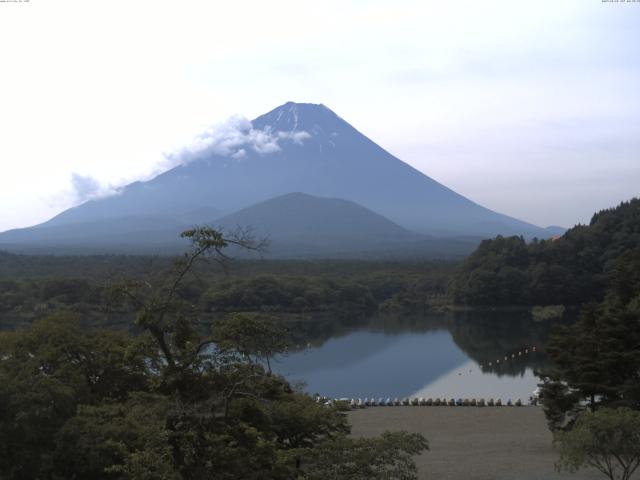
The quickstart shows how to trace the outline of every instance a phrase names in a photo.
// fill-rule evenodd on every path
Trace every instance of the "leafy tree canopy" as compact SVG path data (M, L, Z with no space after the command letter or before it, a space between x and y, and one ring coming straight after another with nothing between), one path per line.
M580 305L586 302L603 299L608 285L615 273L615 267L619 258L640 245L640 199L636 198L615 208L598 212L593 216L589 225L579 225L569 230L560 238L527 242L521 237L498 237L492 240L485 240L458 268L452 282L452 293L456 302L474 305L548 305L556 304Z
M585 401L592 410L605 406L624 406L640 410L640 278L637 273L640 266L640 247L622 254L611 269L612 282L604 301L599 304L591 304L584 307L577 322L569 327L559 329L551 339L546 350L553 362L553 368L544 373L543 393L547 418L552 429L570 426L577 412L585 408Z
M222 250L231 243L246 248L258 248L250 237L225 238L210 228L198 228L183 234L193 240L193 248L175 263L169 273L153 280L125 282L114 290L117 297L137 310L137 337L120 332L86 330L68 313L38 321L30 328L0 334L0 477L4 479L161 479L165 480L244 479L266 480L328 478L325 473L363 471L369 479L416 478L412 457L428 448L423 436L403 433L388 434L378 439L358 440L348 437L349 427L340 406L326 407L290 385L283 377L270 374L256 358L267 358L286 347L286 333L267 319L255 316L233 315L210 331L200 320L198 312L180 290L196 265L211 255L214 261L227 262ZM339 474L331 478L361 478Z
M598 470L611 480L629 480L640 464L640 412L625 408L611 409L605 408L592 413L587 411L580 415L573 429L567 432L557 432L554 441L560 452L560 459L557 465L558 469L565 469L574 472L582 467L589 466Z

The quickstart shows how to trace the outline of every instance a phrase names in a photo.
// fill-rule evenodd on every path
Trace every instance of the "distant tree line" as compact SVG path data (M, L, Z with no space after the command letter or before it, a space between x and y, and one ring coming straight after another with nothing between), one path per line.
M237 261L227 273L194 267L195 275L184 280L180 285L180 294L207 317L226 312L268 312L274 314L330 314L340 318L364 318L382 309L422 307L426 299L446 296L446 288L454 263L400 263L336 261L318 262L268 261L263 263ZM134 310L113 307L111 295L112 285L126 279L138 279L159 276L170 267L169 259L158 257L93 256L85 257L88 272L95 272L95 277L87 276L76 257L28 257L0 253L0 271L5 270L6 275L0 275L0 330L23 325L61 310L80 313L84 325L99 326L130 323ZM44 263L38 271L37 263L40 259Z
M203 298L203 306L207 311L291 311L296 312L333 310L347 314L370 314L377 310L377 303L368 287L351 281L339 281L327 278L307 277L278 277L271 275L262 275L251 278L231 280L217 283L208 289Z

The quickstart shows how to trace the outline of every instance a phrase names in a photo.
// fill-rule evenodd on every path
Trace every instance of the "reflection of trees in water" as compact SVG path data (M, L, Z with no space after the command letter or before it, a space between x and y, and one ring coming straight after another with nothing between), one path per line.
M547 366L548 360L544 350L553 322L532 322L528 311L476 311L470 312L411 314L381 314L371 317L361 315L353 316L328 312L303 314L283 314L275 315L283 321L290 333L295 352L310 347L321 347L328 339L344 337L357 331L364 330L392 335L410 332L420 333L448 330L457 346L482 367L482 372L490 372L498 375L521 376L528 367L537 370ZM82 316L83 325L91 328L126 329L135 334L137 329L132 325L133 316L131 312L109 311L109 322L104 317L104 312L83 312ZM226 314L208 314L201 317L203 330L210 331L212 322ZM517 352L533 345L538 346L538 352L518 357ZM509 355L509 360L504 362L504 355ZM496 366L495 359L500 359L500 364ZM510 359L514 352L517 358Z
M278 315L285 325L291 338L292 343L294 346L294 351L302 350L310 346L319 347L332 338L339 338L350 334L358 330L365 328L369 322L368 318L361 316L350 317L327 312L322 313Z
M533 322L528 311L476 311L438 314L404 315L379 315L369 318L353 318L329 316L292 319L287 321L291 333L300 350L309 345L319 347L331 338L343 337L359 330L364 330L389 334L397 334L409 332L424 333L431 331L448 330L455 344L473 360L482 366L482 371L499 375L522 376L527 368L538 370L547 366L549 362L544 350L554 322ZM537 351L532 353L532 346L537 346ZM525 349L529 350L528 354L524 353ZM498 358L500 363L496 364Z
M294 346L293 351L299 351L309 347L320 347L328 340L343 337L362 330L392 334L411 332L423 333L428 331L447 330L447 317L443 315L398 315L382 314L373 316L359 315L348 315L343 313L327 312L292 313L270 312L269 316L280 320L287 329L291 341ZM204 328L210 329L212 324L218 320L225 317L227 313L217 312L203 316L203 324Z
M455 343L472 359L482 366L482 372L489 372L499 375L519 376L525 373L526 368L539 369L547 365L548 360L543 348L547 343L552 323L543 323L530 320L528 312L484 312L466 312L456 314L449 323L449 330ZM537 352L532 352L532 346L537 346ZM528 349L529 353L524 353ZM504 360L505 355L508 359Z
M409 331L424 332L439 330L448 330L457 346L482 367L482 372L489 372L499 375L519 376L525 373L526 368L538 369L547 365L548 360L544 350L552 324L531 321L529 311L477 311L473 312L452 312L444 314L434 314L415 316L389 317L379 317L372 322L371 326L386 333L397 333ZM537 348L537 352L531 352L534 344ZM528 354L524 353L525 349L529 350ZM508 361L503 359L508 355ZM499 359L500 363L495 362Z
M325 313L321 314L279 316L287 325L294 344L298 346L297 350L301 350L308 346L319 347L330 339L343 337L362 330L373 332L378 332L391 335L409 332L423 333L431 331L444 330L448 329L448 316L440 314L418 315L379 314L371 317L358 316L354 317Z
M428 314L413 314L409 315L403 314L382 314L370 319L368 327L373 331L377 331L388 334L396 334L408 332L425 333L432 331L447 330L448 328L450 314L441 314L432 313Z

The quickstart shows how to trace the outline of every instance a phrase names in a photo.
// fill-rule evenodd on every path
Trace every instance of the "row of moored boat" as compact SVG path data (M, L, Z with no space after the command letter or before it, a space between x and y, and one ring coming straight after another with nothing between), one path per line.
M491 398L485 401L484 398L477 399L473 398L457 399L452 398L448 399L444 398L426 398L422 397L406 398L401 399L397 398L392 399L388 397L356 399L350 398L331 399L324 397L316 397L317 402L329 405L339 402L347 404L352 408L361 408L377 406L443 406L458 407L462 406L481 407L521 406L526 405L519 399L514 401L507 399L504 403L501 398L495 399Z

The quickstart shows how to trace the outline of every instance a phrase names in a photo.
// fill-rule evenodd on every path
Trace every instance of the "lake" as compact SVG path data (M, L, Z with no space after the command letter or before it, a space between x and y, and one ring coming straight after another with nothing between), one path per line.
M286 356L278 358L273 366L275 371L284 375L291 381L304 381L306 392L335 398L396 397L497 398L528 401L539 381L533 371L546 367L547 361L544 350L552 324L531 321L522 313L486 312L387 318L376 318L353 325L340 325L324 332L324 338L309 338L309 343Z

